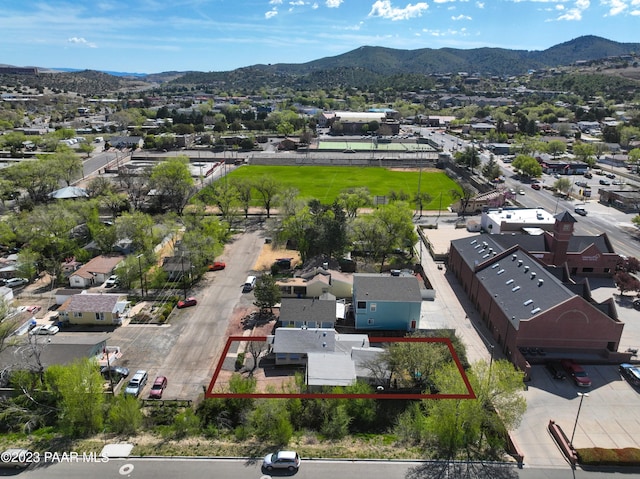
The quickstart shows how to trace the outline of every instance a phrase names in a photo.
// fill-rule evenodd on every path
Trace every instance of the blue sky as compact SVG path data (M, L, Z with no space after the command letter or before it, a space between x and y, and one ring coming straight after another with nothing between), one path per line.
M640 0L434 0L409 2L402 0L96 0L3 0L0 4L0 64L57 68L61 67L131 72L154 73L173 70L224 71L260 63L301 63L346 52L365 45L407 49L452 47L457 48L496 47L530 50L541 50L583 35L596 35L620 42L640 42Z

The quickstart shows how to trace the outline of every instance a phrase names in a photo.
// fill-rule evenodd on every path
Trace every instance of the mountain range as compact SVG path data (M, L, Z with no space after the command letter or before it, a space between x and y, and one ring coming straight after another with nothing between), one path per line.
M513 50L500 48L455 49L451 48L406 50L369 46L363 46L343 54L299 64L259 64L225 72L168 72L149 74L114 72L70 71L60 72L54 75L60 81L69 74L77 85L86 76L96 81L96 74L108 75L111 79L104 78L102 84L108 83L115 87L121 82L120 88L126 88L126 81L142 82L199 85L222 84L236 88L284 87L299 88L325 88L335 86L373 87L388 83L390 78L409 78L418 87L420 79L427 75L463 72L503 76L520 75L528 71L574 65L578 61L595 61L606 58L640 54L640 43L621 43L595 36L582 36L541 51ZM94 93L89 90L82 93Z

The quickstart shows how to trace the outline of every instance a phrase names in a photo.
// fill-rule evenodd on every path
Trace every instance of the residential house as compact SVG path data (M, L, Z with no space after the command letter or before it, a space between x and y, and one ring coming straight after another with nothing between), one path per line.
M419 282L415 275L404 275L398 276L378 274L355 273L353 277L353 300L355 319L355 328L361 330L383 330L412 331L418 329L419 325L422 299Z
M334 328L337 318L344 319L345 307L344 302L337 303L335 297L330 297L326 299L298 299L284 298L281 303L279 319L281 327L300 328Z
M383 348L371 348L368 336L364 334L340 334L331 328L277 328L274 335L268 337L269 351L275 355L275 364L305 367L305 381L308 387L312 389L324 386L347 386L355 384L358 378L364 378L368 376L366 369L366 362L383 353Z
M82 294L72 295L59 307L60 318L62 322L66 322L70 324L95 325L121 325L122 321L129 309L129 302L125 294L95 294L83 292Z
M167 273L168 277L167 276L168 281L179 281L184 277L189 278L192 266L188 257L180 256L171 256L163 258L162 266L163 270Z
M283 297L310 298L319 297L325 293L329 293L338 298L351 298L353 286L352 281L352 276L337 270L320 267L316 267L304 272L299 276L291 278L284 278L276 281Z
M117 255L111 256L100 255L94 258L73 272L69 277L70 286L74 288L86 288L102 284L112 275L115 268L120 262L124 260L124 256Z

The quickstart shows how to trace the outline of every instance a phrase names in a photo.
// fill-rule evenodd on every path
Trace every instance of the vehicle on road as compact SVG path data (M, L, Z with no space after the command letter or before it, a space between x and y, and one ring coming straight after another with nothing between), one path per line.
M561 363L566 372L571 376L577 386L582 387L590 387L592 383L591 380L584 370L580 365L569 359L563 359Z
M17 448L10 448L3 451L0 455L0 468L23 469L28 467L31 463L35 461L36 456L33 452L27 449Z
M167 378L164 376L157 376L152 386L149 394L149 398L158 399L162 397L163 392L167 385Z
M244 285L243 286L243 292L249 292L253 290L255 286L257 279L255 276L248 276L245 281Z
M226 264L223 262L214 262L208 266L208 270L210 271L214 271L223 270L226 268Z
M55 325L48 324L46 325L39 325L33 328L28 334L35 335L56 335L59 331L59 327Z
M610 179L615 179L616 177L616 175L612 173L606 173L605 176Z
M580 207L576 207L574 210L575 213L581 215L581 216L585 216L587 215L587 211L584 208Z
M34 314L40 311L41 310L41 306L37 305L30 305L25 308L27 312Z
M263 466L266 470L270 471L274 469L286 469L290 471L298 470L301 461L299 455L294 451L277 451L279 452L272 453L265 456L263 462Z
M632 304L633 304L634 309L639 310L640 310L640 299L635 299Z
M581 181L577 181L576 180L575 185L581 187L586 187L588 186L587 182Z
M111 288L117 285L118 283L118 276L116 275L112 275L105 281L104 286L106 288Z
M177 306L178 309L180 309L194 306L198 303L195 297L188 297L188 298L178 301Z
M518 192L519 195L525 195L525 191L523 189L519 189Z
M5 286L9 287L10 288L16 288L27 284L30 282L25 278L11 278L7 280L6 281Z
M138 370L131 379L125 388L124 395L138 397L145 385L148 379L148 375L147 371L143 370Z
M585 172L584 175L585 178L589 179L593 178L593 177L592 173L588 172Z
M600 181L599 179L599 184L602 185L610 185L610 182L607 180L601 179Z
M640 386L640 367L628 363L624 363L619 365L619 371L624 378L631 384L634 386Z
M538 183L533 183L532 185L531 183L531 188L535 190L540 190L541 188L540 184Z
M563 372L562 367L558 362L553 361L551 362L547 362L545 365L547 369L553 378L559 380L564 380L566 377L565 373Z

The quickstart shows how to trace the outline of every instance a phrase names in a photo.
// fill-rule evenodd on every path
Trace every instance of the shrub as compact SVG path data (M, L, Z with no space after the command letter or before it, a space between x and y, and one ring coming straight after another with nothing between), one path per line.
M583 465L613 465L636 466L640 465L640 449L636 448L613 449L597 448L585 448L577 450L578 458L579 463Z

